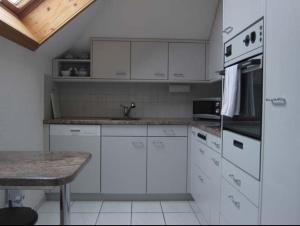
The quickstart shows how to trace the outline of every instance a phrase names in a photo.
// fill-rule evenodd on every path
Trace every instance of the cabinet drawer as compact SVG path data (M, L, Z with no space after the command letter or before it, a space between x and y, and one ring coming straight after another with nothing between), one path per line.
M259 189L260 185L258 181L253 178L227 161L223 159L222 166L222 173L224 178L229 182L237 189L246 196L257 206L259 206Z
M206 157L207 164L206 162L207 167L204 172L205 173L206 173L212 182L217 185L220 185L221 173L221 155L207 148Z
M215 151L221 154L222 147L221 144L221 138L219 137L214 136L210 134L208 134L207 137L207 145Z
M226 181L223 178L222 183L222 192L221 211L222 215L227 219L231 219L230 220L233 225L257 225L258 223L258 216L259 212L257 208L246 198L232 186Z
M82 136L99 136L101 135L101 131L100 126L79 125L50 125L50 136L77 136L75 135Z
M197 215L203 216L206 222L209 222L210 218L210 210L211 206L210 193L211 192L209 179L201 170L196 164L192 164L192 173L191 177L192 183L192 195L198 208L198 209L195 210L198 211Z
M242 169L256 178L260 180L260 169L261 147L261 143L258 141L227 131L224 131L223 138L223 154L225 158Z
M167 137L187 137L188 133L188 129L187 126L167 126L168 125L164 126L161 125L157 126L149 126L148 129L148 136Z
M109 137L142 137L147 136L147 126L141 126L123 125L120 126L116 125L103 125L102 128L102 136Z
M212 151L211 150L197 140L195 140L192 145L191 162L199 167L204 170L208 168L208 152Z
M192 133L193 137L195 137L196 140L201 143L207 145L207 138L208 134L205 132L199 129L193 127L192 129Z

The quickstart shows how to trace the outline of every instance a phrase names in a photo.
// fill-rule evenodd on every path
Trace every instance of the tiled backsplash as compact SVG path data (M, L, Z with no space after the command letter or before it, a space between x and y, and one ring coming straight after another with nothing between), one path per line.
M180 117L178 118L192 117L192 101L195 99L205 97L215 97L221 95L221 87L220 83L212 84L192 85L190 93L169 93L169 84L160 84L106 83L68 83L64 84L62 83L57 86L60 102L61 112L63 117L121 117L122 113L121 104L126 105L130 105L131 102L135 102L137 106L131 113L133 117Z

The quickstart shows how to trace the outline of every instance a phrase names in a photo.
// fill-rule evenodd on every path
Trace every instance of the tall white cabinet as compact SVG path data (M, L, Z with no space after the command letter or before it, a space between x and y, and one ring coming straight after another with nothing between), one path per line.
M210 39L207 46L207 64L208 62L207 69L207 80L220 80L221 76L217 73L217 71L221 71L224 67L224 54L223 37L222 33L223 29L223 1L220 1L219 4L213 27L211 34Z
M300 82L299 69L299 56L300 44L299 40L300 32L300 28L299 24L300 18L300 1L296 0L267 0L266 23L266 30L267 34L266 41L266 57L265 70L266 74L265 85L265 95L266 99L265 104L264 127L263 131L264 137L264 150L262 208L262 224L300 224L300 179L299 175L300 169L300 147L299 130L300 124L299 117L300 113L299 100L299 86ZM286 100L286 105L283 100L276 101L277 98L282 98Z
M264 16L264 4L265 0L224 0L223 5L223 34L224 42L226 42L232 38L247 27L249 26L260 18Z

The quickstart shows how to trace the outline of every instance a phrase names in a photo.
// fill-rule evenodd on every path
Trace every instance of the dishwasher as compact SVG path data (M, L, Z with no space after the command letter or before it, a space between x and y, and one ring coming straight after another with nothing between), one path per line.
M100 194L100 183L101 143L101 126L94 126L72 125L50 125L50 152L87 152L92 154L92 159L71 185L71 194ZM52 193L56 193L58 191L53 189Z

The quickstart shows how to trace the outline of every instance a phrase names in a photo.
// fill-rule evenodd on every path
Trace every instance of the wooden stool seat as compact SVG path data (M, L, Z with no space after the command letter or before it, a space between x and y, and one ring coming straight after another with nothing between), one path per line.
M37 212L30 208L3 208L5 209L0 209L0 225L32 225L36 224L37 220L38 220L38 216Z

